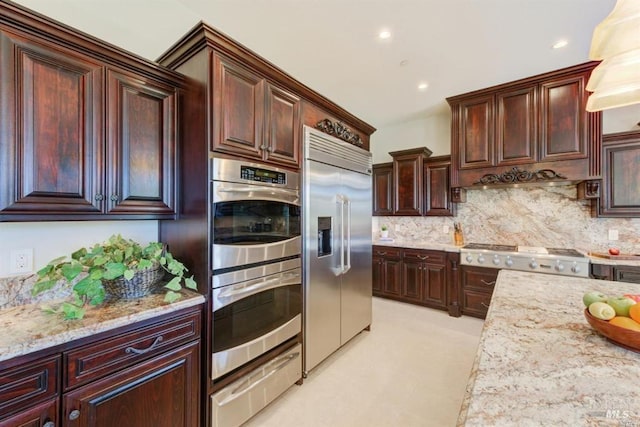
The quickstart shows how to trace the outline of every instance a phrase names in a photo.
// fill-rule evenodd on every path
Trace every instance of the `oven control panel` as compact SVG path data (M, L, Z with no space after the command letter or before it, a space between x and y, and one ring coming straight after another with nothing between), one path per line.
M246 166L242 165L241 168L241 174L240 178L246 180L254 181L264 183L286 185L286 173L265 169L250 166Z

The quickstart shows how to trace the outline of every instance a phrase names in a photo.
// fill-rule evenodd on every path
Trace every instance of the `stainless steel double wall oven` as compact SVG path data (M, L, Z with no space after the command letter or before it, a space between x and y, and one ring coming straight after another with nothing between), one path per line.
M213 203L211 219L213 270L211 295L213 314L212 337L212 376L214 381L230 375L278 346L291 346L281 354L238 378L212 396L212 425L224 427L241 424L301 377L302 373L302 354L298 341L302 328L301 221L299 174L269 166L243 161L214 158L212 187Z

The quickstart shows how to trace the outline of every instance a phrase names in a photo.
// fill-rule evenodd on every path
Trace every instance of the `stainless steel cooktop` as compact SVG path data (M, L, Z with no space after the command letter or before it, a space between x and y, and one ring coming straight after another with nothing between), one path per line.
M461 264L491 268L538 272L559 275L582 277L589 277L589 260L585 255L574 249L568 248L551 248L494 244L470 243L461 248Z

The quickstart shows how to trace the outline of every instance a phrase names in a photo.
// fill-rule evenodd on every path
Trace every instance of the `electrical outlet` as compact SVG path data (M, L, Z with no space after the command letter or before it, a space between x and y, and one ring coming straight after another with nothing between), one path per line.
M10 260L9 273L27 273L33 271L33 249L27 248L29 249L18 249L10 251Z
M442 231L444 234L448 234L449 232L449 226L447 225L443 225Z
M394 231L399 232L400 230L400 226L399 224L395 224L394 229Z
M617 241L619 238L619 234L617 229L609 229L608 232L608 239L612 241Z

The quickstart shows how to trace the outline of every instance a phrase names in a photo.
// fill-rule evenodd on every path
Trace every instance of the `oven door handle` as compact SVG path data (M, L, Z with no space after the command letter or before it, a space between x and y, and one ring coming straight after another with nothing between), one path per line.
M300 352L296 352L277 357L256 373L248 375L236 388L232 390L229 396L219 402L219 406L223 406L225 405L253 389L285 367L300 356ZM270 368L269 372L263 374L263 370Z
M214 192L214 202L218 202L239 201L252 199L261 200L266 200L279 202L283 202L300 206L299 191L276 187L261 186L246 184L241 185L229 183L218 182L214 182L213 190Z
M216 290L214 289L214 311L243 298L271 289L292 285L301 285L301 275L300 271L279 274L275 277L266 280L262 279L256 279L243 283L241 287L232 285L222 288L216 296ZM225 300L222 305L218 306L215 303L218 300Z

